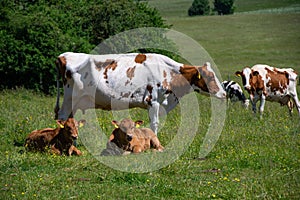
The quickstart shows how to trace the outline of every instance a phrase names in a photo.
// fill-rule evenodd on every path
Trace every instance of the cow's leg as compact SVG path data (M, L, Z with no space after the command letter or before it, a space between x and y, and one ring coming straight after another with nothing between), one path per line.
M62 153L59 149L55 147L55 144L51 146L51 152L54 154L58 155L62 155Z
M71 145L71 146L68 153L70 157L72 154L78 155L78 156L82 155L81 151L78 149L73 145Z
M229 97L227 95L226 101L227 99L227 108L229 108L230 104L231 101Z
M57 120L58 119L65 120L69 117L72 112L72 89L70 85L68 84L64 86L64 96L62 106L58 112Z
M153 137L152 139L151 137L151 144L153 147L155 149L159 151L163 151L164 147L162 146L161 146L160 142L157 137Z
M250 95L250 99L252 106L252 110L255 115L256 112L256 105L257 99L255 99L253 95Z
M133 153L141 153L142 151L142 146L139 145L135 145L132 149Z
M298 99L296 91L295 90L292 94L291 92L291 95L294 101L298 111L300 117L300 101Z
M159 123L159 110L160 104L157 102L152 102L152 104L150 108L149 106L149 110L148 114L149 112L150 123L150 127L157 136L158 127Z
M262 116L264 109L266 96L263 94L262 93L260 100L260 116L262 119Z
M293 101L290 99L287 103L287 108L288 106L290 116L292 116L292 113L294 105Z
M150 142L150 138L145 138L143 143L144 143L143 147L145 147L142 149L146 150L151 148Z

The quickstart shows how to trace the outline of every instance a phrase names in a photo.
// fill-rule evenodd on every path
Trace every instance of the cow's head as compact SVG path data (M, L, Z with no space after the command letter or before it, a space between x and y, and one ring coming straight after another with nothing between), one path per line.
M204 66L198 67L194 67L194 69L190 71L190 76L191 76L190 80L188 79L187 79L190 83L194 90L199 92L203 92L207 94L210 94L220 99L225 99L226 97L226 93L221 84L215 73L211 67L210 63L208 62L203 65ZM184 67L180 70L184 71Z
M134 133L135 129L140 125L143 124L143 121L140 120L136 121L135 122L130 119L124 119L120 122L113 120L112 123L115 127L115 128L119 130L118 137L119 137L118 140L120 140L122 144L124 144L128 143L132 140Z
M241 77L242 77L242 82L244 89L246 89L249 93L251 88L250 81L250 79L253 75L252 70L248 67L247 67L245 68L241 71L239 71L235 72L235 75Z
M78 137L78 127L81 127L85 125L86 121L84 120L77 121L73 118L69 118L65 121L61 120L57 120L57 124L58 124L60 129L66 137L71 137L73 139L77 139Z

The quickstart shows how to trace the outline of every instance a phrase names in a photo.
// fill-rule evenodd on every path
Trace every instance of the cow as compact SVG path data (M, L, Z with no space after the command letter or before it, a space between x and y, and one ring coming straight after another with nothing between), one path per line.
M226 99L226 94L214 72L209 61L202 66L193 66L179 63L163 55L151 53L147 54L134 53L122 54L115 54L95 55L80 53L65 52L57 57L56 64L57 68L63 80L64 88L64 98L61 109L59 106L59 94L58 92L55 110L55 118L62 119L74 114L79 108L83 111L92 108L96 108L106 110L119 110L137 107L148 110L150 121L150 128L157 134L159 119L160 107L163 107L166 113L170 112L178 103L183 96L194 91L201 92L222 99ZM57 82L58 87L59 89L59 82Z
M161 144L156 134L149 128L137 128L144 122L141 120L133 121L127 118L119 122L114 120L112 123L115 127L115 128L110 136L107 144L107 148L100 154L104 155L109 150L113 148L119 152L118 148L119 149L123 150L123 154L128 154L125 152L131 152L136 154L152 148L158 151L162 152L164 148Z
M260 107L259 109L261 118L263 113L266 100L280 103L282 105L287 105L291 116L294 105L297 107L298 112L300 117L300 103L297 96L296 85L297 77L297 73L291 68L281 68L281 69L262 64L256 64L252 68L246 67L241 71L237 71L235 74L242 77L243 86L247 90L250 95L250 100L252 104L252 109L255 114L256 112L256 104L259 99L260 101Z
M240 101L243 107L248 108L249 104L249 99L246 98L242 90L241 86L237 83L233 81L224 81L223 80L222 85L227 94L227 99L228 103L231 102L235 103L236 102Z
M36 151L45 152L46 149L50 147L52 153L58 154L60 155L64 154L69 155L76 154L74 155L79 155L83 154L73 145L73 140L78 137L78 124L83 125L85 124L85 120L81 120L78 122L73 118L69 118L65 121L57 120L58 127L54 129L52 128L48 128L32 131L27 137L25 141L25 147L30 151Z

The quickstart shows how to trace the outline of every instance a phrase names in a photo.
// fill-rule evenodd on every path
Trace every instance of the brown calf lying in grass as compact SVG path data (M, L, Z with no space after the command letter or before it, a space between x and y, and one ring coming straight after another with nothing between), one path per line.
M107 144L107 149L105 149L102 153L102 155L105 155L109 150L112 146L116 146L126 152L127 151L135 153L139 153L151 148L151 147L158 151L163 151L164 147L161 145L159 140L155 133L150 129L148 128L136 128L137 125L140 125L144 122L139 120L140 121L133 122L132 120L128 119L124 119L120 122L114 121L112 121L112 124L116 127L113 131L111 135Z
M78 135L78 128L79 124L84 125L86 120L81 120L78 122L73 118L69 118L65 121L57 120L58 127L54 129L50 128L40 129L42 130L36 130L30 133L27 137L25 142L25 146L28 150L33 151L37 151L44 152L48 146L51 148L51 152L60 155L65 154L69 156L73 154L78 155L82 155L81 151L76 148L73 144L74 139L77 139Z

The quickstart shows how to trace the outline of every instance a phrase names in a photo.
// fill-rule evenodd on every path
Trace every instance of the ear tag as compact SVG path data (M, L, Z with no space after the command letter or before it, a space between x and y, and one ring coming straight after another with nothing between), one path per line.
M79 128L83 127L84 125L84 124L80 122L79 124Z
M119 128L117 124L114 124L115 129L116 128Z
M141 126L138 124L136 124L135 127L138 128Z
M201 76L199 72L198 75L198 79L201 79Z
M239 77L242 75L238 74L236 75Z
M59 124L60 128L64 128L64 125L60 124L60 126Z

